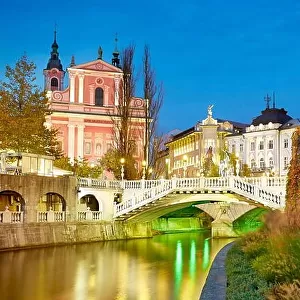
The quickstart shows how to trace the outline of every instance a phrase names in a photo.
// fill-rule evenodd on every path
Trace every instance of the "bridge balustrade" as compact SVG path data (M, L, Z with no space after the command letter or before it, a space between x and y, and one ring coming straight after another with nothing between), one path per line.
M172 189L172 181L170 180L163 180L165 181L160 181L160 184L136 194L134 194L131 198L127 199L122 199L124 200L120 203L115 205L115 216L118 216L128 212L136 208L140 207L158 199L168 194Z
M233 180L232 190L238 194L255 201L263 204L269 207L274 208L283 208L285 205L285 197L284 193L279 193L273 192L264 188L263 187L254 185L248 182L245 182L242 178L238 177L234 177ZM274 182L269 182L269 184L274 184L276 181L272 181ZM277 181L277 183L278 185L278 183L282 183L281 181Z
M283 208L285 204L285 194L274 191L271 191L270 187L283 186L286 181L280 178L261 179L236 177L232 176L230 177L211 177L189 178L173 178L169 180L159 180L160 184L154 187L150 184L148 189L144 189L142 192L135 194L128 199L124 199L121 203L115 205L115 217L117 217L154 201L174 191L198 191L207 190L216 191L229 190L234 192L256 202L262 203L264 205L273 208Z
M37 214L37 222L63 222L66 220L65 213L64 211L55 211L49 210L51 211L38 211Z
M102 220L102 212L100 211L92 211L86 210L88 211L78 211L77 214L77 220L80 221L98 221Z
M0 212L0 223L8 223L12 224L23 223L23 212L15 212L7 210Z

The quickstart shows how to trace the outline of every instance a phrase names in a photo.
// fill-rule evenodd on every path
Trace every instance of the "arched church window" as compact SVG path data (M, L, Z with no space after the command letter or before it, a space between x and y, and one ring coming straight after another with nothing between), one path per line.
M95 89L95 105L98 106L103 106L103 89L99 87Z
M57 90L58 90L58 79L56 78L51 78L51 89L52 91Z

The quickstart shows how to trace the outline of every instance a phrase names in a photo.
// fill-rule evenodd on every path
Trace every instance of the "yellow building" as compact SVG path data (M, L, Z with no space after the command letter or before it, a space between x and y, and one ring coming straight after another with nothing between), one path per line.
M207 118L198 123L194 126L171 137L169 141L165 144L169 154L166 160L168 177L176 176L177 177L197 177L202 175L205 171L205 160L210 158L215 165L220 166L220 155L223 150L225 150L225 137L230 134L240 134L247 125L239 123L224 120L214 119L212 116L212 104L208 108Z

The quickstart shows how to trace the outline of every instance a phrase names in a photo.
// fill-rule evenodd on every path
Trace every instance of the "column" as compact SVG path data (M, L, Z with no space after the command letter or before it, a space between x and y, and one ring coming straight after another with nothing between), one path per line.
M84 155L84 125L77 125L78 131L77 148L77 154L78 158L83 159Z
M75 74L71 74L69 75L70 81L70 103L74 103L75 101Z
M71 124L69 124L68 127L68 156L70 160L71 163L74 163L74 156L75 151L74 147L75 133L75 125Z
M78 75L79 79L79 90L78 101L79 103L83 103L83 93L84 91L83 86L84 78L84 74L80 74Z

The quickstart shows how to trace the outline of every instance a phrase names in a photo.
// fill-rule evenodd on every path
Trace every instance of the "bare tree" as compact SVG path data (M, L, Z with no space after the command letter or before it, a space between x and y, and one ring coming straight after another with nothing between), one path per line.
M123 72L122 79L119 86L119 102L115 109L114 113L111 117L114 127L113 137L114 141L113 149L102 158L101 163L104 168L108 170L113 171L116 177L120 178L121 171L120 164L120 157L125 159L124 168L125 172L124 177L128 179L134 179L141 176L142 170L138 170L139 164L135 159L137 147L136 141L139 139L143 141L143 158L146 162L146 176L149 177L149 173L150 168L154 170L153 174L158 173L153 169L157 168L156 160L158 159L158 151L161 150L161 142L157 143L162 139L157 136L158 114L162 104L163 94L162 85L157 86L155 82L155 74L151 66L149 46L145 46L144 53L143 64L144 105L142 110L136 107L133 102L137 98L134 98L136 83L137 79L135 74L134 61L135 46L131 45L122 51L121 58L121 67Z
M101 161L101 165L108 170L113 171L116 177L120 178L120 159L125 158L125 178L130 179L135 179L137 176L136 163L133 156L135 151L136 146L134 136L133 121L135 117L133 113L132 101L135 91L136 79L133 60L134 60L135 47L131 44L121 52L121 67L123 72L122 79L119 86L119 102L115 109L115 113L111 114L111 119L113 123L113 140L114 138L113 148L105 155Z
M155 73L152 67L151 62L151 58L149 46L145 45L144 49L143 64L144 95L145 103L145 125L144 148L144 159L148 168L154 168L154 174L160 174L161 163L158 164L157 161L159 157L159 152L162 151L163 142L162 136L158 136L158 124L159 114L163 101L163 88L162 83L158 84L156 82Z

